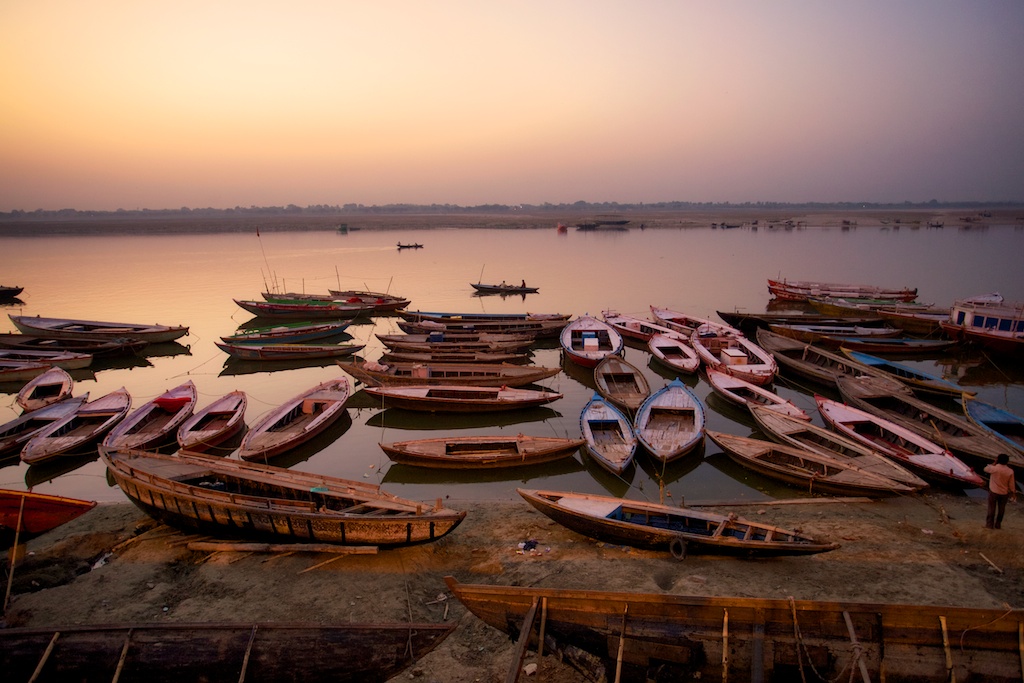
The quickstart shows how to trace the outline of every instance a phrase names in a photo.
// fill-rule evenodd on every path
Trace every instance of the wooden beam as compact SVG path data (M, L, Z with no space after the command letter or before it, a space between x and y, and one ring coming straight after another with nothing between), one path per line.
M620 639L616 661L616 673L614 683L620 683L621 679L621 672L624 649L626 638L626 618L628 611L628 602L624 608L622 619L620 634Z
M539 598L534 596L529 610L524 618L524 620L510 668L506 677L506 683L517 683L521 668L522 662L525 656L530 635L537 615L539 603Z
M239 678L239 683L244 683L248 665L250 658L253 645L257 633L258 625L253 625L244 655Z
M133 629L129 628L121 652L111 683L118 683L126 661L130 645Z
M723 618L722 639L722 683L727 683L728 677L729 653L729 616L728 609L725 609Z
M862 680L866 683L871 683L866 664L863 658L863 647L859 642L849 612L844 610L843 615L852 642L854 660L860 669Z
M947 617L939 615L939 619L942 631L943 645L945 653L947 676L946 680L950 683L956 683L955 673L953 667L952 653L950 648L946 618Z
M358 554L377 554L378 546L348 546L325 543L280 543L228 542L200 541L189 541L186 546L189 550L210 552L289 553L300 552L327 553L343 555Z
M55 632L29 680L28 683L35 683L39 678L53 650L60 635L60 631Z

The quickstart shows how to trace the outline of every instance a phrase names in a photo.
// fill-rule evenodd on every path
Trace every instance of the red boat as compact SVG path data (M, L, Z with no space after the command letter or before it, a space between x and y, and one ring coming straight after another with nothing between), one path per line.
M0 548L7 549L14 545L16 536L19 544L36 537L81 515L96 506L96 502L30 492L0 489Z

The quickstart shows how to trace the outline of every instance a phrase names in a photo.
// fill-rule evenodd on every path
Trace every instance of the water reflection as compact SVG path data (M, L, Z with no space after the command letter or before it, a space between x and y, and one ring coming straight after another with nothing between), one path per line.
M433 484L434 485L508 482L517 485L528 485L534 480L583 472L586 467L575 457L570 457L543 464L493 469L455 469L449 468L437 469L418 467L402 464L391 464L382 480L382 484L397 483Z
M85 453L74 455L66 455L47 461L26 467L24 478L26 486L31 489L44 483L49 482L59 477L76 471L98 460L99 456L98 450L94 449Z

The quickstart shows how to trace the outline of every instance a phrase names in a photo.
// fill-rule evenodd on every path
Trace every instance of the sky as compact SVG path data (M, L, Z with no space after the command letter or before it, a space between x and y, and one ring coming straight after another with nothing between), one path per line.
M1024 5L1020 0L747 0L555 0L506 3L470 1L222 0L0 0L0 211L213 208L363 204L530 204L586 202L891 202L1024 200Z

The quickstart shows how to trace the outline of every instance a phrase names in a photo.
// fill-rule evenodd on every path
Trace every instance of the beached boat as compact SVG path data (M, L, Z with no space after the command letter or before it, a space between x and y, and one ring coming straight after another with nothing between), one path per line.
M452 531L464 518L466 513L442 507L440 500L433 506L388 494L374 484L200 454L179 453L168 455L146 451L123 451L100 449L100 455L112 477L131 501L155 519L185 530L201 532L218 538L234 537L275 542L321 543L357 546L401 546L437 540Z
M74 380L67 371L59 367L53 367L29 381L18 393L15 400L25 413L31 412L55 403L62 401L71 396L74 385Z
M605 356L594 368L594 379L597 390L602 396L630 414L634 414L648 397L651 392L648 381L641 371L618 355Z
M585 451L601 466L610 472L617 475L622 473L632 464L638 445L638 441L634 433L631 421L617 408L598 394L594 395L581 411L580 420L581 433L586 442Z
M999 294L955 301L949 312L949 319L941 323L942 329L950 338L975 344L991 352L1016 358L1024 357L1024 302L1005 302Z
M964 395L962 401L964 412L969 420L987 430L992 434L1018 451L1024 454L1024 418L992 404Z
M11 628L0 631L0 665L10 681L93 681L144 680L148 683L181 683L188 680L215 683L302 681L313 683L358 683L391 679L434 648L455 629L455 624L409 623L379 624L250 623L234 622L125 623L109 625L61 625L48 628Z
M247 396L243 391L237 390L227 393L193 414L177 429L176 438L179 448L192 452L208 452L235 436L245 428L244 416L247 405Z
M41 429L26 443L21 452L21 460L31 465L64 455L76 453L96 444L117 424L128 414L131 406L131 397L126 388L122 387L117 390L82 405L75 411Z
M639 444L659 461L666 463L676 460L695 451L702 442L706 420L704 408L697 396L682 382L677 378L653 393L643 402L636 412L633 424L634 434Z
M273 300L265 301L232 299L236 304L243 309L259 317L269 319L289 319L306 321L320 319L349 319L372 312L372 308L362 304L353 304L330 301L296 300Z
M768 278L768 291L774 298L791 301L806 301L810 298L833 297L841 298L845 297L868 298L910 302L915 300L917 296L917 288L885 288L869 285L847 284L812 281L802 281L776 280Z
M849 460L860 469L875 473L905 485L916 491L928 486L927 482L874 448L841 435L837 432L797 418L772 410L767 406L754 405L749 408L762 432L774 441L795 447L819 452L836 458Z
M733 375L710 368L706 368L706 377L714 392L734 404L746 408L754 406L762 406L774 411L783 413L799 419L809 421L812 417L794 403L763 387L753 384Z
M455 333L434 333L430 334L377 334L376 337L387 349L422 352L445 351L477 351L508 352L521 351L530 347L536 341L532 335L524 334Z
M93 360L93 356L88 353L77 352L62 350L36 350L0 348L0 360L33 363L41 363L67 370L83 369L89 367Z
M0 337L0 347L16 349L48 351L66 351L84 353L94 356L100 356L135 353L145 348L150 342L140 339L125 338L103 339L56 339L48 337L16 333L2 333Z
M197 391L193 382L188 380L138 407L112 428L103 440L102 445L109 448L138 449L157 448L174 441L179 427L192 415L197 399Z
M858 376L867 372L865 367L852 361L844 355L831 352L819 347L782 336L765 329L757 329L756 338L759 345L773 356L779 366L789 372L814 381L831 386L835 385L837 377L848 374Z
M421 364L417 363L398 363L382 364L369 361L336 361L341 368L355 379L369 386L420 385L457 385L522 387L555 376L560 372L560 368L550 368L527 365L496 364L446 363Z
M522 294L535 293L539 291L539 287L533 287L522 285L507 284L503 283L496 284L470 283L476 292L482 294Z
M893 459L925 480L937 485L961 489L983 486L984 480L962 461L942 446L901 425L872 413L820 396L815 397L819 412L826 424L841 434L866 445Z
M581 663L585 658L568 655L579 649L598 659L596 671L578 663L590 680L627 680L792 681L813 679L873 681L900 680L933 683L968 680L1011 681L1020 676L1020 632L1024 627L1024 610L1004 607L986 609L928 605L842 602L740 597L685 596L669 593L647 593L464 584L445 576L448 589L474 615L501 633L519 641L520 651L544 638L544 651ZM509 680L523 665L518 654L509 665ZM675 674L662 680L666 670Z
M393 462L406 465L422 467L448 469L489 469L526 466L542 464L571 457L585 443L583 439L576 439L536 436L519 434L515 436L453 436L384 443L378 444Z
M861 469L847 459L834 457L823 453L763 440L737 436L709 430L706 434L737 464L779 481L802 488L811 493L876 497L881 496L891 496L912 492L911 488L892 479Z
M907 385L913 390L942 395L952 395L958 398L963 394L974 395L974 391L936 375L906 364L882 358L866 353L844 348L840 350L853 361L876 372L874 374L895 379Z
M623 337L616 329L604 322L588 315L583 315L565 325L560 334L560 343L563 351L570 360L584 367L594 368L607 356L621 353L624 347Z
M60 318L46 318L38 316L22 316L8 315L12 322L23 334L58 339L138 339L153 343L173 341L187 335L189 330L188 326L171 326L156 324L149 325L145 324L97 321Z
M245 460L265 461L290 450L318 435L345 414L345 405L350 393L350 385L346 378L340 377L317 384L269 411L254 423L242 439L239 450L239 457Z
M437 363L484 364L505 363L522 364L528 362L529 358L528 354L480 350L428 350L421 351L401 350L390 350L381 355L380 363L415 363L426 364Z
M702 552L740 555L749 557L814 554L837 549L838 544L818 540L794 531L737 517L701 510L598 495L517 488L517 492L538 511L575 532L603 542L657 550L668 550L678 559L683 559L690 552Z
M234 359L257 361L282 361L300 359L340 358L353 355L366 347L361 344L323 344L285 343L254 343L232 344L221 342L215 342L216 346Z
M547 390L538 390L501 386L445 385L409 385L365 387L364 391L377 400L385 407L428 412L462 412L475 413L507 411L540 406L562 398L563 394Z
M611 310L606 310L601 313L603 321L614 328L625 338L647 343L655 334L673 334L674 330L664 325L640 317L622 314Z
M284 323L276 325L247 328L235 334L221 337L221 341L231 345L244 344L291 343L305 343L339 335L350 325L350 321L327 321L319 323L303 321L304 322Z
M772 382L779 367L770 353L742 335L726 334L720 333L721 327L705 327L695 329L690 338L690 342L705 367L719 370L759 386L763 386Z
M30 412L26 412L0 426L0 458L12 457L16 458L27 442L39 432L53 423L75 413L88 399L90 393L75 397L68 397L63 400L35 410Z
M14 546L16 537L19 545L78 517L96 506L96 502L26 491L0 489L0 548L5 550ZM11 675L11 670L2 667L6 677ZM1 634L7 629L0 629Z
M684 312L661 307L650 306L650 310L655 320L674 331L681 333L689 337L700 327L706 327L713 330L722 335L731 334L742 337L743 333L737 328L725 323L690 315Z
M48 364L36 362L16 361L10 361L0 360L0 383L21 383L26 382L45 372L52 367Z
M687 338L674 331L666 334L661 333L653 335L647 343L649 352L655 360L671 370L687 374L695 374L699 369L701 360Z

